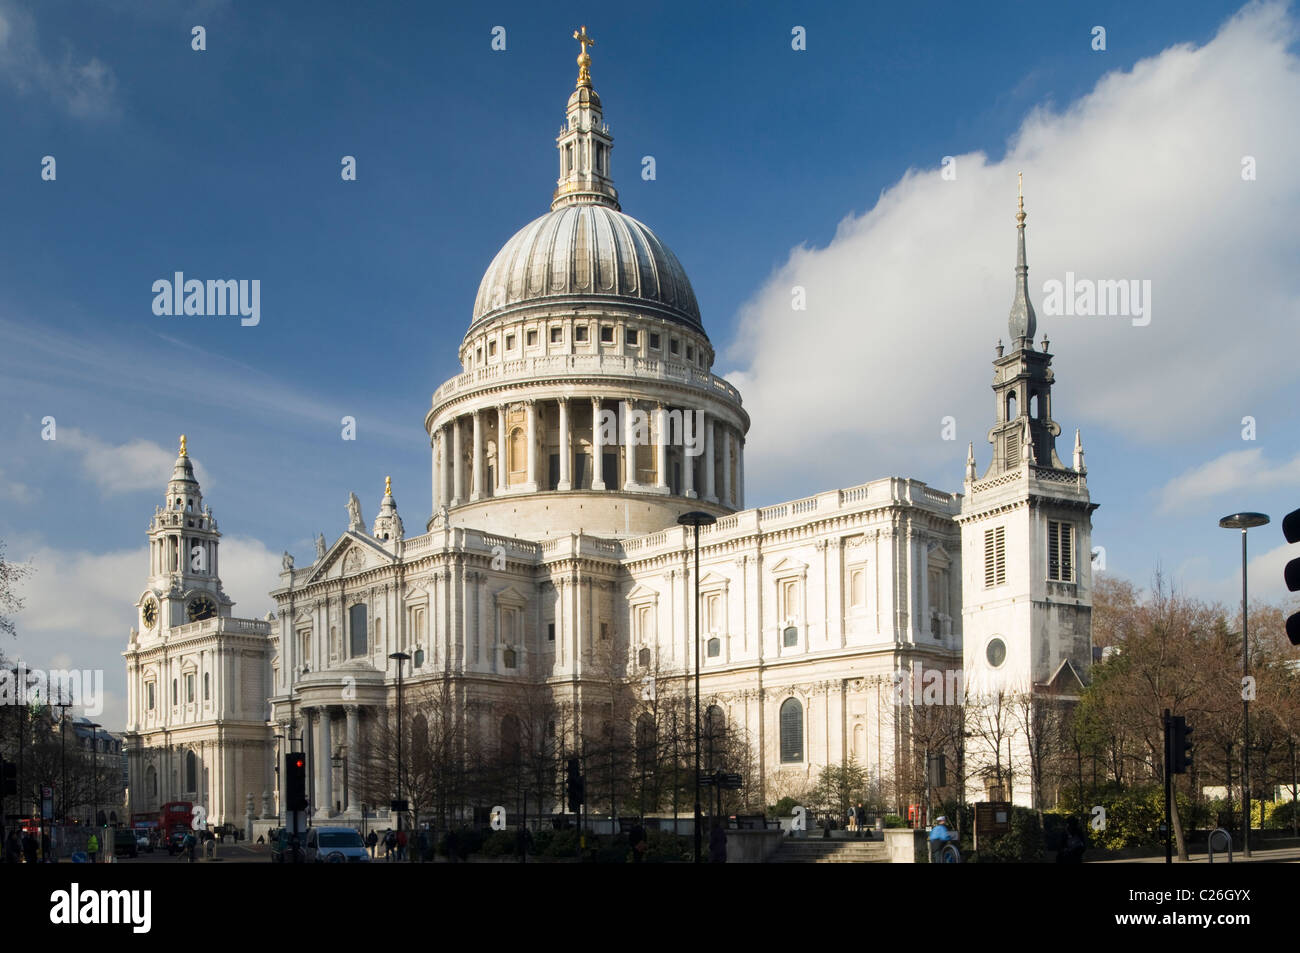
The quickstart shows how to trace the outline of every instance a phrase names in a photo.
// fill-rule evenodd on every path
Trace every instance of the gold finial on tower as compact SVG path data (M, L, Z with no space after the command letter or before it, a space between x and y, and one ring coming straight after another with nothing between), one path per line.
M578 87L591 87L591 79L589 69L591 58L587 52L587 48L595 45L595 40L587 34L584 24L579 31L574 31L573 38L579 42L581 51L577 61L580 68L577 83Z
M391 496L391 476L386 476L385 496Z
M1023 193L1023 173L1018 171L1018 210L1016 218L1019 224L1023 225L1027 214L1024 212Z
M186 437L183 433L180 437L180 442L179 457L187 457Z

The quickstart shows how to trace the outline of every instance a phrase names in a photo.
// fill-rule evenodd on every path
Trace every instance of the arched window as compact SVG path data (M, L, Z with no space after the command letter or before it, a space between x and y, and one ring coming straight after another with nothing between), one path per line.
M145 776L145 787L146 793L150 806L154 804L158 796L157 775L156 769L153 765L149 765L146 769Z
M174 707L178 704L178 681L173 678L172 685L172 703Z
M706 710L704 718L704 748L706 755L706 770L711 771L715 770L720 766L723 753L726 728L726 717L722 709L716 705L710 705Z
M657 733L653 717L648 713L643 713L637 718L636 731L637 770L643 774L653 773L657 760Z
M186 792L196 793L198 789L198 785L197 778L198 774L197 767L197 758L193 751L187 751L185 761Z
M204 701L210 700L210 673L205 672L203 678L203 697Z
M526 472L527 458L527 439L523 429L517 427L510 432L509 439L509 473L522 475Z
M779 708L780 758L782 763L800 763L803 759L803 709L801 704L796 698L789 698Z
M1010 390L1007 395L1006 402L1007 412L1006 419L1011 420L1015 419L1017 415L1016 410L1016 394L1014 390Z
M707 640L706 646L707 656L711 658L719 657L720 653L720 638L714 637Z
M1039 418L1039 397L1037 393L1033 393L1030 397L1029 406L1029 416L1032 418Z
M798 643L798 629L794 626L789 626L784 629L783 640L783 646L787 648L797 647Z
M418 714L413 717L411 724L411 738L414 757L417 752L426 752L429 746L427 720L423 714Z
M517 668L517 652L512 648L508 648L503 651L503 666L508 669L513 669Z
M507 714L501 721L501 758L507 763L516 763L520 760L521 752L521 727L519 719L514 714Z
M648 667L651 663L651 651L647 646L640 649L638 656L638 664L642 667Z

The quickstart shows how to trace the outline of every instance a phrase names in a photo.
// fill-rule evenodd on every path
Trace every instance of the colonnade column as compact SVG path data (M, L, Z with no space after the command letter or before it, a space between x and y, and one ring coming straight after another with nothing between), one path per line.
M527 489L535 491L538 487L538 482L536 476L536 460L537 456L536 447L537 438L536 401L530 399L525 402L527 427L526 482Z
M557 490L566 491L572 488L570 471L572 451L570 441L569 400L563 397L558 399L559 415L559 477Z
M722 491L721 502L728 506L734 506L734 498L732 488L731 442L731 428L724 423L721 428L722 434Z
M624 447L624 475L623 490L633 489L637 486L636 453L632 420L634 406L631 401L624 400L620 403L623 414L622 440Z
M452 505L457 506L465 502L465 494L462 437L458 418L454 418L449 424L452 430L453 470L453 494Z
M442 451L442 457L440 466L441 484L440 505L451 506L454 498L453 488L454 468L451 457L452 450L446 424L439 428L440 443Z
M498 493L504 493L508 486L508 443L506 429L506 410L504 405L497 405L496 409L497 417L498 451L497 458L498 460L496 478Z
M484 495L485 442L484 438L482 417L480 411L476 410L471 413L472 421L473 460L472 467L472 485L471 500L480 500Z
M662 492L667 492L667 473L668 457L667 453L668 441L668 418L663 403L658 403L657 408L657 418L655 422L655 428L658 432L658 439L656 459L656 479L655 488Z
M683 448L682 457L684 474L683 493L688 498L696 498L694 474L695 463L699 455L692 456L688 450L692 444L702 449L703 434L702 427L697 432L694 421L703 419L704 411L699 411L699 417L695 416L697 412L690 409L683 409Z
M717 502L716 489L714 454L714 422L706 412L705 417L704 441L705 445L704 470L704 483L702 497L707 502Z
M737 509L744 509L744 437L738 433L736 439L737 492L736 497L736 503Z
M346 717L346 755L344 807L349 810L354 809L358 804L356 789L358 779L357 774L357 754L359 743L359 705L349 705L345 707Z
M592 478L591 489L596 490L605 490L606 486L603 480L603 456L601 442L601 427L600 423L601 407L601 399L593 396L592 401L593 418L592 435Z
M431 440L432 500L432 513L436 515L442 502L442 495L443 487L441 477L441 465L440 461L441 455L442 435L440 429L435 431Z

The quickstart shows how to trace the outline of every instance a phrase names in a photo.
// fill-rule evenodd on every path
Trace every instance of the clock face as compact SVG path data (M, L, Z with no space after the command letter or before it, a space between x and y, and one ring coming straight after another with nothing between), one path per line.
M157 620L157 604L154 600L150 599L145 604L142 611L145 624L148 628L153 628Z
M188 608L188 617L191 622L205 620L216 616L216 607L213 601L209 598L205 596L201 596L190 602Z

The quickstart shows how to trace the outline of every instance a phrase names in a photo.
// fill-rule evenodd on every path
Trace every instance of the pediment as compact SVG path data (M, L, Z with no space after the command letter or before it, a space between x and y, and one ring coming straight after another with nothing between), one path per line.
M518 606L522 607L527 605L527 600L525 596L512 586L507 586L493 593L493 597L497 605Z
M331 578L338 578L379 566L393 564L396 560L395 556L382 547L377 541L362 533L350 530L342 535L327 551L324 557L313 565L311 573L305 584L309 584Z
M1066 696L1076 696L1082 693L1085 683L1069 659L1064 659L1043 687L1049 693Z
M658 600L660 594L656 591L642 584L639 584L628 593L627 598L630 603L643 603Z
M793 557L786 557L771 568L770 572L774 576L806 575L808 568L807 564Z

